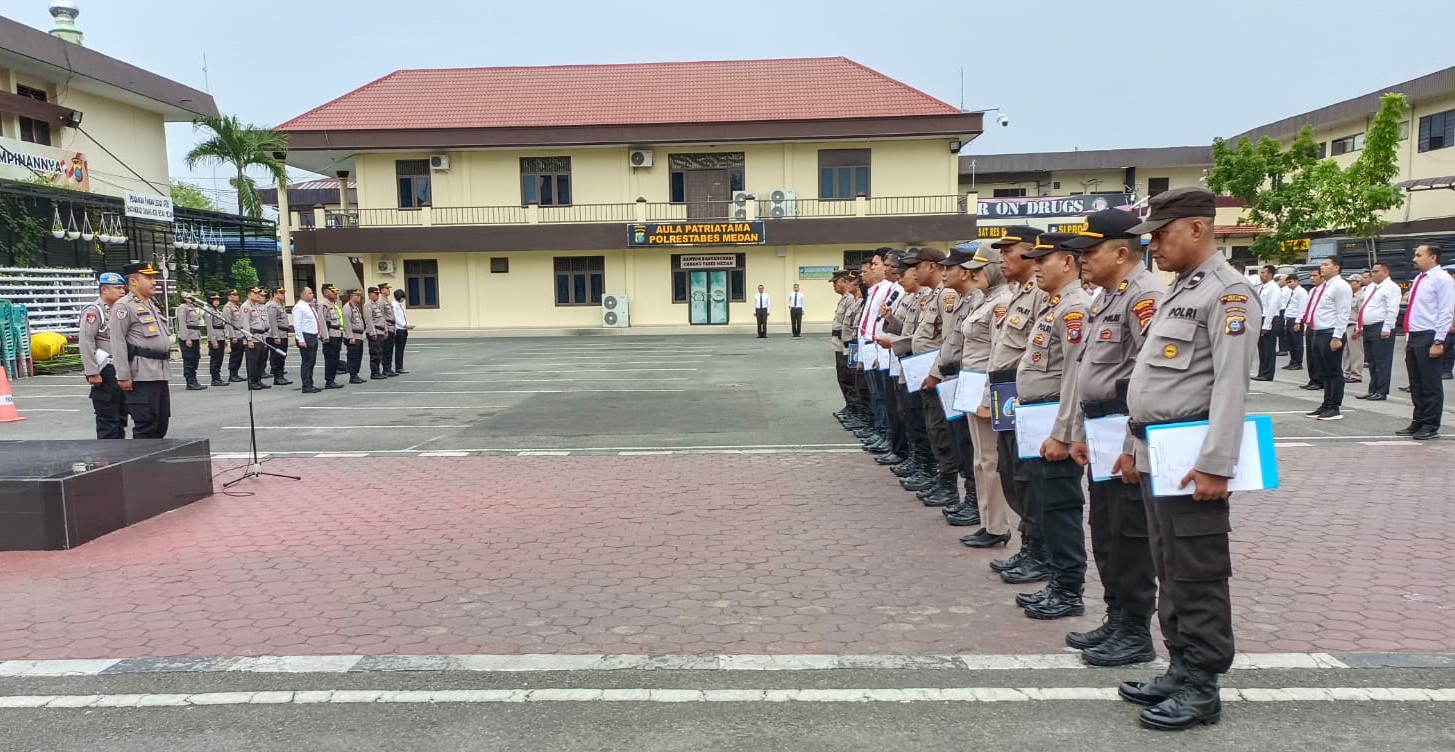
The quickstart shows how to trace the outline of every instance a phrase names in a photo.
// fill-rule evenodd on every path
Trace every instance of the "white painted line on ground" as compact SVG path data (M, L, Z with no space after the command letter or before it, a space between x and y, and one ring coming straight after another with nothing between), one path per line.
M358 458L364 458L368 457L368 453L358 452L353 453L347 452L337 452L333 453L324 453L316 454L314 458L327 459L349 458L351 459Z
M684 389L654 388L643 388L641 389L549 389L515 390L422 390L369 392L373 395L433 394L549 394L572 393L645 393L668 392L684 392ZM386 405L380 409L387 409Z
M422 457L462 457L469 456L467 452L449 451L429 451L425 452L421 452L419 456Z
M568 376L556 376L551 378L535 379L525 379L517 378L501 379L432 381L409 379L400 383L547 383L573 380ZM690 377L627 377L623 378L605 377L591 377L581 379L594 382L629 381L640 381L644 380L659 381L688 381ZM471 376L495 372L469 371L467 372L447 372L436 375Z
M350 425L341 426L323 426L319 425L293 426L262 425L256 426L256 430L305 430L314 429L332 431L343 429L458 429L471 427L465 424L399 425ZM250 430L254 427L246 426L222 426L222 430Z
M555 450L541 450L539 451L519 451L516 456L570 456L571 451Z
M700 370L696 368L603 368L599 369L585 368L551 369L527 369L505 368L495 368L491 370L483 369L474 373L486 375L517 372L524 373L611 373L615 372L632 373L671 372L694 372Z
M1387 436L1364 435L1320 435L1318 436L1292 436L1278 437L1284 440L1299 440L1303 441L1316 440L1327 440L1350 441L1366 440L1387 439Z
M1275 448L1313 447L1314 445L1304 442L1275 442Z
M69 409L59 408L23 408L18 411L22 413L33 412L80 412L78 408Z
M462 410L485 409L503 409L510 406L490 405L469 405L433 406L397 406L391 405L386 408L375 406L301 406L297 409L308 410L379 411L383 409L394 410Z
M38 395L26 394L22 392L16 393L12 388L12 395L16 400L37 399L87 399L90 393L79 393L72 395Z
M1361 441L1360 444L1366 446L1422 446L1421 442L1410 440L1379 440L1377 441Z

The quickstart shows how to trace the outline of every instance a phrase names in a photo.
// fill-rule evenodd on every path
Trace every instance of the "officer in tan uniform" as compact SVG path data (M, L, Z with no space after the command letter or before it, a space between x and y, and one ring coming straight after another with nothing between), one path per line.
M864 287L860 273L851 271L846 280L849 293L853 299L846 309L842 323L846 350L846 364L852 384L854 399L854 408L850 420L845 422L845 427L861 439L866 438L874 430L873 412L865 374L857 363L858 333L864 302Z
M325 390L343 388L343 385L336 382L337 375L347 369L341 367L340 354L344 341L342 324L343 312L336 286L328 282L321 287L322 298L315 302L315 309L319 319L324 325L320 338L324 363Z
M962 543L973 548L986 548L1006 544L1010 539L1009 516L1010 509L998 473L998 443L991 421L988 386L981 395L980 406L973 414L966 414L973 453L974 475L982 527L974 533L961 538ZM960 326L964 342L960 373L970 371L989 374L994 326L1006 316L1012 291L1000 270L1000 252L992 248L981 246L976 249L974 263L981 266L972 269L971 285L982 294L982 300Z
M127 419L126 395L117 383L114 361L121 352L112 346L110 331L111 308L126 294L125 280L120 274L109 272L100 275L98 299L82 308L79 323L79 345L85 377L90 387L90 397L95 415L97 439L124 439Z
M896 342L896 353L900 355L919 355L941 348L945 337L948 309L953 308L957 293L944 287L941 263L948 254L933 248L912 249L905 260L913 269L917 283L926 291L911 336L902 342ZM901 487L928 497L945 495L940 478L942 473L954 473L955 463L951 439L942 411L927 409L933 404L926 399L928 393L921 388L907 395L918 418L915 428L922 440L913 472L901 478Z
M1085 420L1127 415L1126 390L1135 360L1145 340L1146 329L1166 293L1166 286L1145 266L1140 236L1129 232L1141 219L1128 212L1110 209L1087 216L1087 229L1066 244L1082 248L1083 277L1104 291L1093 302L1084 344L1079 356L1071 428L1072 456L1082 465L1090 464L1090 451L1085 439ZM1155 573L1147 537L1147 519L1139 483L1134 479L1095 480L1088 471L1090 537L1107 611L1106 621L1094 631L1068 633L1067 644L1082 651L1083 660L1094 666L1117 666L1153 660L1156 656L1149 630L1156 597Z
M201 353L201 343L206 333L206 327L203 315L198 308L197 295L188 291L182 295L183 302L176 308L176 313L179 330L179 348L182 358L184 378L186 382L188 391L202 390L208 388L197 380L197 374Z
M348 302L343 306L347 357L347 370L350 375L349 384L360 384L366 381L358 376L362 366L362 354L368 331L368 319L363 307L361 294L356 288L346 291Z
M905 261L907 255L918 250L911 248L900 260L900 284L904 291L883 319L882 332L875 343L890 350L890 357L896 358L909 354L914 330L921 315L924 298L933 291L921 288L914 265ZM911 470L910 459L920 453L924 428L923 418L908 405L910 395L905 388L902 374L890 379L888 383L896 393L893 401L901 427L902 445L875 459L877 464L892 467L896 475L902 477Z
M364 305L364 313L366 317L367 333L371 374L371 380L379 380L387 377L382 368L382 362L384 342L387 335L387 328L382 311L379 305L381 298L379 288L371 286L368 290L369 301Z
M246 324L238 289L228 290L228 302L223 307L223 314L228 322L226 334L230 349L228 361L229 383L236 383L246 381L239 376L239 371L243 366L245 354L247 350L243 334L246 330Z
M254 287L249 292L248 300L239 309L243 317L243 332L246 336L246 370L250 390L261 390L271 388L262 381L269 351L265 344L268 340L271 329L265 303L265 291L259 287Z
M839 296L832 319L830 334L830 343L834 353L835 371L836 379L845 403L843 408L834 412L834 417L842 423L846 423L852 412L853 401L852 396L853 391L852 380L847 367L847 350L844 339L844 315L853 301L853 297L849 292L849 272L840 269L831 276L831 285L835 294Z
M965 323L973 312L985 301L984 285L980 284L985 269L992 263L991 257L981 253L978 240L955 246L959 263L949 266L949 259L945 261L948 295L955 299L945 301L944 344L936 370L959 377L964 362L967 345ZM943 423L954 468L964 484L964 496L960 503L943 509L947 523L953 526L978 526L982 523L975 469L974 443L968 420L963 417L952 421L944 420L942 410L937 416Z
M127 411L133 421L132 439L166 438L170 416L169 369L171 333L167 320L152 302L156 287L153 278L161 273L149 262L127 264L121 272L126 276L129 292L111 307L110 331L111 341L118 352L113 354L117 383L126 394Z
M1033 249L1040 230L1029 226L1011 226L991 246L1001 252L1000 267L1011 291L1005 312L994 323L989 378L991 384L1015 384L1017 370L1028 342L1043 295L1034 282L1034 265L1022 255ZM1018 460L1014 431L1002 431L997 434L998 450L998 475L1010 507L1020 517L1021 551L1008 559L992 561L990 565L1008 583L1019 584L1046 580L1050 574L1043 561L1036 521L1027 511L1028 479L1023 463Z
M294 383L286 378L286 357L293 329L286 307L286 290L280 287L273 290L273 297L267 302L265 307L268 325L268 342L276 349L267 351L274 385L285 386Z
M1151 233L1150 250L1160 269L1179 275L1148 326L1147 339L1132 372L1129 391L1129 451L1116 462L1124 480L1150 471L1145 438L1149 426L1202 419L1210 424L1193 470L1181 481L1189 495L1151 498L1150 483L1141 487L1148 514L1150 539L1160 587L1158 609L1160 627L1172 658L1170 670L1150 682L1125 682L1118 691L1125 700L1149 706L1139 717L1144 726L1171 731L1220 720L1219 676L1230 668L1234 653L1229 586L1229 478L1234 475L1241 447L1250 369L1256 357L1261 307L1252 285L1222 258L1214 237L1215 196L1203 189L1185 188L1161 193L1152 199L1150 217L1129 232Z
M378 307L384 321L384 329L385 335L381 342L381 371L385 377L393 377L399 375L394 369L396 340L398 327L392 303L391 287L389 283L384 282L379 285L379 296Z
M1074 411L1075 361L1085 337L1090 300L1081 283L1080 250L1066 245L1072 234L1041 234L1035 247L1023 255L1034 262L1036 284L1047 297L1038 309L1029 342L1017 370L1018 411L1037 404L1058 403L1057 415L1050 435L1041 440L1039 456L1024 460L1029 480L1028 514L1036 518L1051 579L1045 590L1016 598L1028 618L1047 620L1084 614L1082 595L1085 577L1086 557L1082 519L1085 498L1081 486L1082 468L1070 455L1070 424ZM1018 420L1017 434L1024 429Z
M221 374L229 340L228 321L220 311L221 295L216 291L210 291L208 297L207 310L204 314L208 342L210 386L228 386L229 382L222 379Z
M954 297L944 297L942 310L947 309L947 317L943 324L943 340L936 361L924 383L926 411L937 411L943 417L945 408L937 392L938 385L944 381L957 378L963 354L963 336L960 325L977 303L966 264L976 264L974 253L968 246L962 245L954 248L947 258L937 263L943 267L944 285ZM946 421L950 437L952 461L948 468L940 467L940 495L923 498L925 505L953 507L960 503L959 478L973 472L973 467L968 467L959 444L962 438L958 421ZM958 507L952 514L959 514L962 518L978 514L978 506ZM967 489L973 487L967 482Z

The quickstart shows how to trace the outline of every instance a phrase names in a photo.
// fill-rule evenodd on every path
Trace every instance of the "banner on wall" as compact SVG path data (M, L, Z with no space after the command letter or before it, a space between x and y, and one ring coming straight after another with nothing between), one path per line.
M1080 216L1112 208L1129 210L1134 201L1133 194L1089 194L1088 195L994 198L983 198L978 201L979 219L1018 219Z
M7 138L0 138L0 177L25 182L43 181L52 186L84 191L90 191L90 176L87 162L84 153Z

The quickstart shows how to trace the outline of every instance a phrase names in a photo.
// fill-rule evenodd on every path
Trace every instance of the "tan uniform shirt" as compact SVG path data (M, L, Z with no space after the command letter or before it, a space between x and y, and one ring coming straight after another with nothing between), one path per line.
M346 338L358 340L367 336L367 320L361 308L351 303L346 303L344 307L345 325Z
M1206 412L1211 427L1194 468L1208 474L1230 478L1234 473L1240 452L1250 369L1256 355L1261 306L1252 287L1243 276L1232 268L1221 256L1216 254L1190 273L1178 277L1149 324L1145 344L1139 354L1131 376L1129 396L1130 420L1142 424L1176 421ZM1132 442L1139 471L1150 472L1145 440L1134 436Z
M946 329L950 319L950 313L954 308L959 296L952 288L940 287L930 293L927 300L922 304L922 311L916 324L911 345L911 352L918 355L941 347L947 333Z
M1012 370L1017 368L1028 343L1036 314L1036 310L1044 296L1037 288L1034 281L1029 281L1017 287L1011 283L1011 294L1005 304L1006 312L996 320L990 365L990 371Z
M1006 284L987 292L982 301L961 324L961 335L963 339L961 370L989 373L995 326L1007 315L1012 288ZM981 406L988 408L990 404L989 395L989 382L982 394Z
M960 327L984 296L979 290L963 296L956 295L952 305L946 299L946 305L950 305L949 317L944 326L945 335L937 361L930 371L930 375L943 380L955 377L963 357L964 337Z
M832 320L830 340L835 353L846 353L843 336L844 324L844 315L853 300L852 294L844 293L838 301Z
M240 339L246 327L245 317L243 311L243 306L240 304L236 305L229 302L223 306L223 315L228 321L228 328L225 335L230 339Z
M1075 363L1078 352L1084 340L1090 300L1078 278L1048 298L1039 306L1028 344L1017 368L1017 396L1020 403L1060 401L1058 415L1050 436L1069 444L1074 406Z
M111 344L109 322L110 308L101 297L88 304L81 311L79 321L79 346L83 362L84 373L87 377L100 375L102 369L97 360L96 351L99 350L115 357Z
M225 316L220 319L216 317L208 315L204 311L203 315L206 327L207 337L210 343L215 344L220 343L230 337L229 327Z
M1117 392L1116 385L1119 380L1130 378L1137 356L1146 340L1146 329L1166 293L1166 286L1148 269L1139 265L1119 285L1102 293L1092 305L1090 319L1086 327L1086 340L1080 352L1075 385L1074 414L1071 427L1073 441L1085 441L1083 402L1097 402L1115 399Z
M243 317L244 331L251 335L262 336L267 336L270 331L269 319L265 305L248 302L239 307Z
M119 352L112 353L118 381L169 381L169 365L171 341L171 332L167 321L152 303L133 294L127 294L112 307L110 324L111 336Z
M378 305L384 320L385 325L384 330L387 334L396 332L398 328L392 302L392 295L393 291L391 290L388 296L381 294Z
M285 306L274 299L270 299L264 306L266 313L268 328L267 336L271 339L285 339L293 331Z
M203 314L192 305L187 303L182 303L177 307L176 312L179 329L179 341L197 341L204 337L206 328L203 318Z
M891 352L896 356L903 356L911 353L911 340L916 323L922 311L923 302L931 292L922 288L912 293L906 292L899 297L889 314L884 319L883 332L890 343Z
M388 333L382 311L377 301L366 301L364 304L364 313L366 317L367 332L369 337L382 336Z
M320 336L322 341L326 342L342 336L342 328L340 308L326 299L318 299L315 305L319 318L324 324L324 331Z

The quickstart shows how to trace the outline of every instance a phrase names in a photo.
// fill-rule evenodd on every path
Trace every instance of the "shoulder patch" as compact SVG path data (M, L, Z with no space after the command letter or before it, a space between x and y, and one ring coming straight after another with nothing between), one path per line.
M1066 338L1069 343L1074 344L1080 344L1082 337L1085 314L1077 311L1065 313L1062 318L1066 328Z
M1224 304L1237 303L1246 303L1249 299L1248 295L1234 294L1227 294L1220 297L1220 302Z
M85 316L85 322L89 324L94 323L97 319L97 315L94 309L87 309Z
M999 326L1008 312L1008 306L996 306L994 309L994 325Z
M1246 317L1242 314L1230 314L1225 317L1225 324L1224 331L1226 335L1233 336L1241 336L1246 330Z
M1131 310L1140 323L1142 329L1145 330L1156 313L1156 301L1152 298L1145 298L1138 301L1131 306Z
M118 318L124 318L127 316L127 312L125 308L117 307L117 314Z

